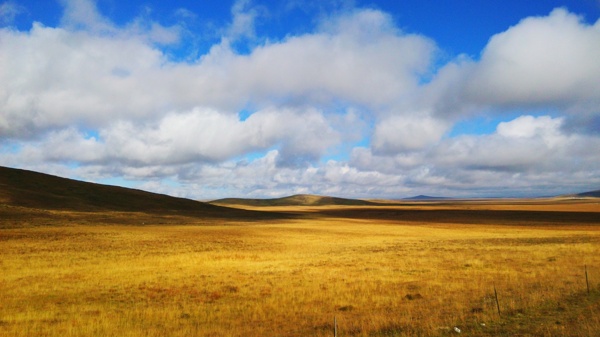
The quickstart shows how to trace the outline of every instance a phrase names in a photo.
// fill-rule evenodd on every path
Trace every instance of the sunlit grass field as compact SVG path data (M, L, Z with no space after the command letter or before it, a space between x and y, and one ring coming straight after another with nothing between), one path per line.
M376 207L275 208L279 211L300 214L294 219L253 221L205 220L182 217L163 218L136 213L88 214L56 211L48 217L26 219L5 210L0 222L0 336L333 336L335 318L338 336L442 336L452 334L475 336L597 336L600 329L600 205L594 202L545 204L527 203L477 204L465 202L438 206L416 204L385 207L387 214ZM487 218L478 221L478 212L468 221L461 221L471 210L536 210L548 215L548 222L514 219L511 224ZM402 209L429 210L436 209L461 209L458 220L448 219L453 213L441 212L439 222L429 216L402 215ZM570 213L585 212L588 218L580 223L568 221ZM568 220L551 221L553 212ZM362 212L370 216L355 216Z

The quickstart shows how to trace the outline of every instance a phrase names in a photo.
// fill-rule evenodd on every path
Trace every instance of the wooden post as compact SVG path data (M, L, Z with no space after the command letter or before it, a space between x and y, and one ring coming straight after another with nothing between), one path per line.
M590 291L589 282L587 269L587 265L585 265L585 276L586 280L587 292L589 295Z
M334 318L334 337L337 337L337 320L335 315Z
M500 310L499 302L498 297L497 291L494 283L494 289L495 299L497 306L497 311L499 316L501 315Z

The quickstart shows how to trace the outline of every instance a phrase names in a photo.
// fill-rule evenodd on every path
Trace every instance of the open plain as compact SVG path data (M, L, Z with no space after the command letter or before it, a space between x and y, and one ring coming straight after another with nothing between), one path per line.
M268 212L273 216L208 218L189 213L157 213L110 211L43 210L9 205L0 206L0 336L333 336L337 327L337 336L442 336L455 333L467 336L596 336L600 328L600 206L597 198L577 200L566 199L410 202L379 206L255 207L256 214Z

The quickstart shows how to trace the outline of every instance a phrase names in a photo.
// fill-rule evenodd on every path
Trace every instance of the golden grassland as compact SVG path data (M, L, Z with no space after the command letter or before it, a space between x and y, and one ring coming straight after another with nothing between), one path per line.
M453 334L456 326L464 336L597 336L600 328L600 206L597 201L578 201L507 201L423 203L381 207L275 207L270 210L297 213L297 218L254 221L208 220L183 216L163 216L140 213L81 213L65 211L35 211L11 207L0 207L0 336L333 336L335 316L339 336L442 336ZM590 290L588 294L585 273L587 268ZM499 313L494 288L498 294Z

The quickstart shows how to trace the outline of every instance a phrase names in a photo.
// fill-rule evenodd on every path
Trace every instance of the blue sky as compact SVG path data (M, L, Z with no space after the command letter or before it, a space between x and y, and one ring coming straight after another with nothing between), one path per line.
M381 10L392 15L395 24L398 28L410 33L422 34L431 38L451 57L463 53L477 57L491 36L507 29L526 17L546 15L558 7L564 7L577 14L583 16L586 21L595 22L600 14L600 6L597 0L576 0L566 1L560 0L526 1L510 0L504 1L480 1L476 0L442 1L431 0L415 1L333 1L257 1L251 2L265 15L255 23L257 31L263 38L282 39L291 34L301 34L311 32L322 15L333 15L337 12L357 8L369 8ZM95 2L98 11L117 25L126 26L136 17L145 16L164 25L178 25L183 19L192 32L205 40L205 51L221 37L217 31L231 23L231 11L235 1L129 1L101 0ZM11 21L9 25L21 30L28 30L34 20L49 26L59 26L63 16L64 2L58 1L21 0L5 2L15 4L22 9Z
M114 0L0 1L0 165L30 169L82 180L115 184L197 199L228 197L272 197L301 193L309 193L361 198L400 198L420 194L463 197L552 195L600 189L600 173L600 1L336 1L118 1Z

